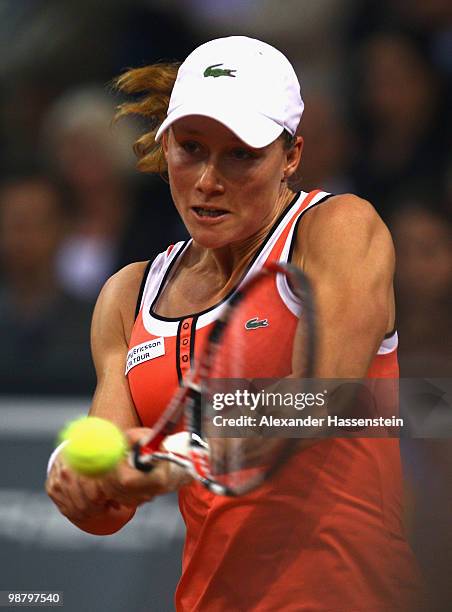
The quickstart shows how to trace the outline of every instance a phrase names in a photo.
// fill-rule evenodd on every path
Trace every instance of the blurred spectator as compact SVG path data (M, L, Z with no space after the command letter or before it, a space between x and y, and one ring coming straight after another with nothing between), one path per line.
M450 77L452 73L452 3L448 0L361 0L355 3L355 11L350 24L349 37L356 42L361 42L377 31L395 28L402 30L415 39L434 66Z
M446 183L446 196L445 200L446 208L445 212L452 218L452 151L448 161L448 166L445 177Z
M136 134L130 123L122 121L112 126L115 107L112 98L100 89L89 88L70 92L57 101L50 110L45 122L43 132L44 145L58 172L71 189L74 201L74 212L72 226L59 251L57 265L60 282L69 292L89 300L95 300L101 287L107 278L125 264L137 259L149 259L168 246L169 242L182 234L181 226L173 206L169 202L169 194L158 186L155 179L146 195L150 200L151 212L158 211L158 206L165 215L139 216L143 205L139 206L141 196L138 192L132 147ZM164 200L163 204L151 201L158 198Z
M0 186L0 265L2 270L0 289L0 336L2 340L2 351L0 357L0 389L2 393L40 393L44 394L65 393L84 395L92 392L94 381L94 373L89 350L89 335L91 308L66 294L57 283L54 272L54 259L64 234L67 219L60 190L52 180L40 173L9 179Z
M87 89L67 93L52 106L44 124L44 143L55 163L57 170L72 190L75 205L73 224L60 249L57 263L60 282L71 293L94 300L106 279L114 272L119 244L130 210L124 177L125 171L132 166L132 150L133 134L121 134L122 138L115 138L110 126L114 111L114 104L101 90Z
M452 532L450 526L450 520L452 504L452 489L450 482L452 471L452 447L449 439L403 439L401 445L405 474L410 483L411 513L410 521L411 543L420 565L427 587L427 604L423 612L445 612L450 609L452 598L452 582L450 578L450 569L452 565Z
M332 93L319 90L306 96L305 101L305 109L299 131L304 139L303 155L299 172L301 187L307 191L319 188L335 193L354 192L354 187L349 175L350 169L352 145L352 137L346 128L340 106Z
M273 0L195 0L158 0L166 6L173 6L175 10L184 14L196 22L197 27L201 29L207 38L218 36L243 35L255 37L285 49L286 53L300 74L302 86L304 82L307 70L312 74L319 71L333 71L341 59L341 44L344 32L344 24L354 4L354 0L318 0L311 2L296 0L284 0L283 5Z
M360 105L355 116L359 124L358 138L360 142L355 167L355 180L360 194L370 199L383 214L387 214L390 202L407 193L416 190L425 196L435 192L435 198L443 198L445 191L444 177L448 147L447 128L441 94L441 83L425 57L408 37L394 33L380 33L369 38L362 49L359 87L353 86L353 96L359 100Z
M21 151L37 147L40 121L51 102L70 88L81 87L87 82L107 83L128 66L184 58L198 44L196 24L182 17L181 3L175 10L169 10L165 0L111 0L101 3L97 0L85 0L78 2L55 0L38 0L30 1L3 0L0 4L0 46L2 50L2 61L0 65L0 85L5 94L0 101L0 134L5 138L7 148L6 161L12 152L20 156ZM0 164L6 150L0 146Z
M425 376L450 377L452 373L452 236L450 220L438 213L423 207L410 206L400 210L392 217L391 228L395 242L397 261L396 288L397 292L398 328L400 335L400 347L399 356L402 376Z

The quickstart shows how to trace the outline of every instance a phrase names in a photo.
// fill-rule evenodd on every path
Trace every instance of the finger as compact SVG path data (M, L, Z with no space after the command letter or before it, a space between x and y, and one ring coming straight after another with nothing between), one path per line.
M60 489L54 488L49 491L48 490L48 495L54 504L58 506L64 505L67 501L65 495Z
M111 508L115 510L119 510L120 506L119 502L113 501L108 501L98 479L88 478L76 474L62 461L52 472L46 482L46 490L51 500L57 507L59 511L71 521L79 521L93 516Z
M79 520L83 518L83 513L80 512L79 508L75 505L73 501L72 494L67 491L63 486L63 488L57 487L55 491L55 489L51 492L50 497L52 501L56 506L60 513L62 514L70 520Z
M115 499L127 506L130 507L149 501L157 494L164 492L164 488L162 484L162 474L158 470L154 475L154 471L149 474L145 474L133 468L126 463L122 463L114 472L110 473L102 484L104 491L107 497Z
M101 490L103 495L108 502L113 501L120 503L124 503L124 501L131 502L134 498L134 491L128 478L123 473L125 469L127 475L127 472L130 467L121 465L105 476L100 483Z
M107 503L117 502L118 504L133 508L152 499L156 495L152 491L145 487L141 487L140 489L133 489L120 486L116 487L112 486L110 490L110 496Z
M81 506L81 510L85 517L91 516L97 513L102 510L103 506L103 502L97 503L91 499L88 494L95 495L95 484L88 482L88 479L80 478L75 481L74 485L76 490L77 498L80 502Z
M68 487L72 484L77 475L73 472L71 468L64 463L60 463L57 469L56 477L63 483L64 482Z
M59 483L55 484L65 497L67 506L72 507L75 513L79 513L84 511L85 507L84 499L80 495L80 491L78 483L78 476L67 466L62 461L59 466Z
M52 500L56 498L64 497L67 484L61 478L59 474L59 468L55 468L50 475L47 480L45 484L45 488L46 492Z
M99 487L97 479L83 476L74 472L62 459L57 465L55 477L59 483L55 485L63 490L67 490L69 496L78 509L83 509L104 503L106 499Z
M69 466L65 463L64 459L60 459L56 464L52 477L56 482L60 482L62 486L75 486L83 498L90 502L99 503L104 502L106 498L103 494L99 485L99 479L90 477L86 477L77 473Z
M185 484L191 482L192 478L188 472L182 468L166 461L157 461L154 468L150 473L144 473L134 469L124 461L112 472L106 476L102 483L103 490L108 498L112 498L129 507L136 506L151 500L157 495L175 491Z
M73 475L69 475L70 481L65 485L64 491L74 510L74 512L84 517L90 512L94 510L93 504L89 501L84 492L82 483L79 477Z
M136 443L151 435L152 431L150 428L146 428L140 427L142 428L132 428L125 431L125 434L131 448L135 443Z
M102 488L101 484L99 480L94 478L82 478L79 480L84 495L88 503L96 505L102 505L107 501L107 497L104 492Z

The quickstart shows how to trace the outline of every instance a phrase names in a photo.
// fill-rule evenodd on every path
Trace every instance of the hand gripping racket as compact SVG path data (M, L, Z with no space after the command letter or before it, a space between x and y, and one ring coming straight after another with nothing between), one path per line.
M296 450L299 441L295 438L279 438L256 435L237 437L218 437L206 424L215 412L212 408L212 394L215 381L233 379L274 378L274 363L283 356L291 355L290 363L286 365L286 373L294 372L300 378L311 378L313 374L316 340L314 303L309 281L301 271L290 264L271 264L267 265L236 291L213 326L203 352L190 376L177 391L149 435L135 445L130 456L131 464L141 471L151 471L158 461L169 461L185 469L211 492L221 495L234 496L242 495L255 489L272 476ZM296 326L278 327L278 336L271 339L274 352L256 372L256 364L268 348L269 339L264 328L272 325L268 309L275 314L275 308L280 308L279 317L290 315L288 308L299 318ZM267 305L262 312L262 304L268 301L268 296L277 296L278 305ZM289 306L284 305L275 288L289 296ZM227 409L231 414L237 406L229 404ZM184 432L175 433L181 426L183 421ZM261 406L261 414L267 409Z

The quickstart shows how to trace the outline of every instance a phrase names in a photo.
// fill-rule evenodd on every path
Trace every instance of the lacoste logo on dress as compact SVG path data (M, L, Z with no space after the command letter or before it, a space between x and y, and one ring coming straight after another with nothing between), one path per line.
M233 69L223 69L218 67L224 65L221 63L213 65L206 68L203 74L205 78L206 77L212 77L216 78L222 76L227 76L235 78L235 74L231 74L237 70Z
M269 325L268 320L269 319L261 319L261 321L258 317L254 317L246 322L244 327L248 330L250 330L262 327L266 327Z

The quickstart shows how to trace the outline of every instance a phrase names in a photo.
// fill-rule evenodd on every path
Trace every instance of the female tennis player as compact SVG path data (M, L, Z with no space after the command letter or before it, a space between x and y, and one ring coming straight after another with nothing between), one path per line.
M231 37L211 41L197 48L180 66L160 64L129 71L118 80L125 92L145 94L143 98L122 107L121 114L138 113L150 120L152 129L138 142L139 168L147 172L167 171L174 203L192 238L174 245L151 262L134 263L108 280L98 299L92 326L92 348L99 381L90 413L112 420L128 433L131 444L142 437L156 421L204 345L209 328L237 287L269 261L292 262L309 276L315 292L319 333L315 376L327 378L398 377L393 288L394 252L389 232L369 203L350 194L333 196L321 191L295 193L288 187L301 159L303 140L296 132L303 110L299 82L286 56L267 44L247 37ZM398 441L393 439L327 439L303 449L284 466L277 478L247 496L235 498L216 496L164 461L147 475L122 463L114 473L96 481L75 475L58 455L53 459L47 482L48 493L61 512L79 528L94 534L114 533L132 518L137 506L161 494L179 489L180 508L187 528L182 574L176 594L176 608L181 611L382 611L415 609L417 571L401 525L401 474ZM259 334L269 334L256 358L256 377L264 364L275 378L296 374L297 362L281 335L286 328L295 330L290 309L274 308L274 303L288 304L290 288L275 287L272 295L265 295L257 323L244 328L245 342L252 346Z

